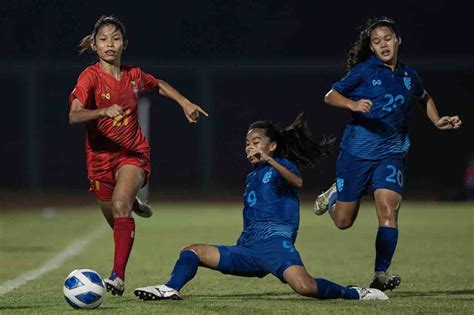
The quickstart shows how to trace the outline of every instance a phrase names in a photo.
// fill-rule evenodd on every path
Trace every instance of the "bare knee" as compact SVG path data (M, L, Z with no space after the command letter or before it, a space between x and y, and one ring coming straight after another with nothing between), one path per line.
M115 199L117 200L112 200L112 210L114 217L119 217L128 216L131 210L131 204L122 199Z
M199 258L201 261L201 258L205 255L205 251L202 244L193 244L185 247L181 250L181 252L190 251L194 252Z
M378 205L378 216L379 224L380 226L395 227L397 226L398 208L397 206L391 205L387 203L383 203Z
M334 222L337 228L344 230L350 228L354 223L354 221L350 219L344 218L340 219L336 219Z

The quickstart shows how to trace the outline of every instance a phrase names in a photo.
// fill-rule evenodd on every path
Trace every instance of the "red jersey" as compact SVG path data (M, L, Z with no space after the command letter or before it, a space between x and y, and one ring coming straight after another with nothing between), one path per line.
M76 97L86 109L92 110L109 107L115 104L120 105L123 109L123 114L112 118L104 117L86 123L87 134L86 145L86 152L89 178L96 178L109 169L120 154L143 155L149 156L150 147L139 125L137 107L137 100L143 92L157 88L159 80L149 74L144 73L139 67L121 65L121 79L117 80L111 75L103 70L98 63L86 68L80 75L76 85L69 98L70 106Z

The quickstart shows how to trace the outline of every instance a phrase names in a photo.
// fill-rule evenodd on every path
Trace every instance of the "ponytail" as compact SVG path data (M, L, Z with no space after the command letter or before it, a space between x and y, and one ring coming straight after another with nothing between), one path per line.
M335 137L329 137L323 136L322 140L318 142L313 141L311 137L311 132L306 121L303 119L304 113L300 113L291 125L281 131L282 141L285 147L285 154L287 158L297 164L301 164L307 167L314 168L335 149L336 139Z
M92 35L88 35L83 38L78 46L79 48L79 54L82 54L87 51L91 51L91 45L93 42L93 37Z

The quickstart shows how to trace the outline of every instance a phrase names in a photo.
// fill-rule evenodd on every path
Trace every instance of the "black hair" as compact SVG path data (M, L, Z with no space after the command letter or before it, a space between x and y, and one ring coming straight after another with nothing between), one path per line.
M291 125L282 129L277 124L267 120L256 121L250 125L248 130L257 129L263 129L266 135L270 140L277 142L277 147L274 153L274 157L283 157L294 162L296 164L300 164L309 167L315 167L335 149L336 137L328 137L324 136L320 142L313 141L311 137L311 132L305 120L303 120L304 113L300 113Z
M81 41L79 45L79 54L89 51L92 49L90 47L93 42L98 31L102 26L107 25L114 25L121 33L125 42L126 34L126 30L124 24L116 17L112 15L108 16L102 15L96 22L93 29L92 33L84 37Z
M368 19L366 23L359 28L359 35L358 39L354 42L347 55L346 60L346 70L348 71L358 64L365 61L371 56L372 52L370 49L370 38L371 32L375 29L379 27L385 26L391 29L398 39L400 37L400 33L395 21L389 17L384 16L375 18Z

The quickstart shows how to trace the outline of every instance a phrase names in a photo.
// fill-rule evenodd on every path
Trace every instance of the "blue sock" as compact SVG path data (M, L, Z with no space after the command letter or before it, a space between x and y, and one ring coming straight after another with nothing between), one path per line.
M396 248L398 237L398 228L386 227L379 227L376 239L376 251L375 268L375 272L387 272L389 267Z
M325 279L319 278L315 279L317 286L317 291L316 298L321 299L339 299L337 298L359 300L359 294L355 289L341 286L341 285L334 283Z
M179 290L196 275L197 270L199 266L200 262L199 258L196 253L192 251L186 250L181 253L178 260L175 265L170 277L166 285L167 286L174 289Z
M332 208L335 203L336 203L337 199L337 192L334 192L334 193L330 195L328 206L328 211L331 215L332 211Z

